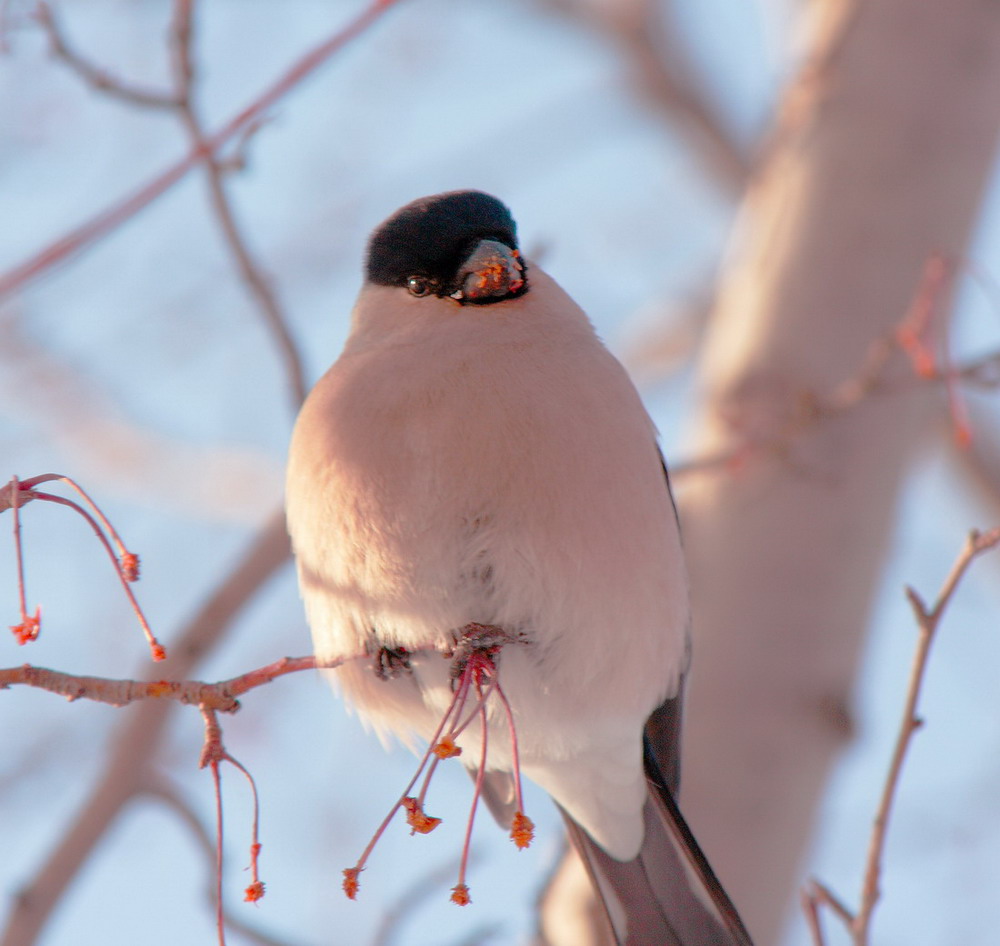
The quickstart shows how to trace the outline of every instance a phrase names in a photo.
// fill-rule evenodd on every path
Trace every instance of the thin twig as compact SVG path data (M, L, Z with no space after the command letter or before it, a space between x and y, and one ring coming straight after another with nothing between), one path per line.
M64 474L56 473L48 473L34 476L22 481L20 485L22 490L33 490L39 485L46 482L63 482L78 494L84 501L116 548L119 560L123 560L132 555L118 532L97 503L83 487L74 479ZM0 512L4 511L0 505Z
M963 577L974 560L980 555L1000 544L1000 527L986 532L972 531L944 582L935 602L929 609L914 588L906 587L906 595L918 624L918 639L911 668L902 718L870 835L858 910L854 913L821 882L812 880L803 895L807 916L816 937L819 927L818 906L823 905L831 909L849 931L854 946L868 946L873 914L880 896L880 879L891 812L900 785L903 766L914 734L923 725L917 714L917 707L928 664L931 647L942 619Z
M25 613L22 553L18 508L30 499L66 506L84 518L107 553L124 592L147 640L154 661L166 659L166 651L156 638L130 585L139 578L139 557L128 551L117 532L92 498L73 480L60 474L43 474L21 481L15 476L0 493L0 513L8 503L13 508L14 522L14 537L19 567L18 571L21 602L22 624L12 628L20 643L35 639L39 629L39 612L32 619ZM37 484L51 481L64 481L81 496L92 512L74 501L36 489Z
M849 926L855 921L855 915L831 889L814 877L810 882L809 891L814 902L827 906L835 913L842 922Z
M922 314L922 302L924 294L940 291L937 284L925 279L917 291L913 305L891 332L873 341L858 371L825 394L804 390L781 404L783 411L776 409L773 424L763 433L739 438L739 422L733 421L737 442L715 453L671 464L671 476L678 478L695 473L726 470L745 463L749 458L762 456L783 457L798 438L824 422L851 414L876 398L902 394L927 385L938 385L951 389L950 402L954 401L954 385L959 381L979 389L990 390L1000 386L1000 350L954 365L938 365L927 359L927 340L912 341L913 320ZM898 371L901 354L905 355L915 370ZM957 425L962 418L953 416L953 420Z
M192 149L181 159L126 197L108 207L0 276L0 300L7 297L57 264L110 233L172 187L204 158L202 149ZM348 24L305 54L272 84L213 133L205 138L204 151L214 153L254 122L347 44L365 31L400 0L373 0L370 4Z
M108 555L126 597L138 621L149 646L154 661L166 660L166 651L162 644L157 640L130 584L130 580L122 563L116 555L108 538L104 533L95 517L74 501L52 494L36 490L32 490L35 499L65 506L71 509L86 520Z
M208 830L188 803L180 797L174 787L158 782L143 789L144 794L161 802L170 808L190 830L199 849L212 866L211 873L212 880L208 892L208 898L214 909L215 903L215 872L214 865L216 854L214 841L211 837ZM227 929L261 946L291 946L290 942L283 938L279 939L253 925L246 923L237 916L234 908L225 910L225 920Z
M226 759L226 753L221 742L221 730L214 710L201 705L200 709L205 725L205 741L200 762L200 768L210 767L214 786L216 827L215 890L216 920L217 934L219 946L226 946L225 933L225 919L223 895L224 840L224 828L220 762Z
M812 941L813 946L826 946L817 902L806 889L800 892L800 906L805 917Z
M166 109L175 109L179 104L175 96L126 83L83 56L72 47L50 5L44 0L38 0L33 16L48 37L52 54L66 65L87 85L105 94L131 104L149 108Z
M580 3L569 0L543 0L543 5L588 27L601 36L608 36L621 47L624 57L635 73L636 84L645 98L669 119L677 124L703 159L703 164L725 190L732 194L741 194L752 172L753 160L749 150L738 142L699 81L684 52L682 42L663 13L658 0L632 0L626 3Z
M193 151L201 154L209 191L210 202L224 238L243 281L262 314L282 356L294 406L301 404L306 394L306 382L301 357L289 330L287 318L270 283L252 254L236 220L234 210L225 188L223 167L204 130L194 102L195 72L193 57L193 0L176 0L172 31L173 70L179 111Z
M13 904L0 942L0 946L30 946L36 939L66 889L121 810L144 787L148 768L171 716L174 700L153 699L142 702L123 721L121 728L107 750L104 768L74 819L59 833L57 843ZM173 640L168 668L177 676L185 676L219 644L237 616L276 571L287 562L290 552L283 512L279 511L267 522L248 549Z
M12 510L13 526L13 536L16 560L18 591L18 598L21 623L11 628L20 644L24 644L28 641L37 639L40 628L40 606L36 608L34 615L29 615L27 610L26 587L22 537L19 510L22 503L22 487L15 475L2 493L7 497Z
M904 761L914 734L921 724L916 709L927 667L930 650L941 620L963 576L976 557L1000 543L1000 528L983 533L972 531L945 581L933 607L929 611L915 590L907 588L906 592L919 627L919 636L910 676L906 700L900 727L871 834L859 910L853 925L853 932L857 946L864 946L868 943L872 915L880 894L879 882L890 815L899 784Z
M454 858L444 862L435 869L419 875L414 883L401 893L395 902L382 911L379 924L369 946L390 946L398 937L405 921L411 917L417 906L427 899L430 893L436 890L453 875L458 865L458 859ZM471 859L474 864L477 860L474 853Z

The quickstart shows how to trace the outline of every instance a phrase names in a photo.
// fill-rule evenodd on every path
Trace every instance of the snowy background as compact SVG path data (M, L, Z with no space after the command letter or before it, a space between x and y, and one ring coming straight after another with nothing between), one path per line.
M648 337L686 314L718 265L735 206L700 168L698 153L637 98L622 57L593 31L537 4L412 0L399 6L271 110L229 186L244 231L287 311L311 381L334 359L345 335L367 233L387 214L413 197L459 187L479 187L505 199L520 222L522 242L590 313L611 348L640 368L644 396L664 435L668 458L681 459L691 380L688 369L663 377L635 356ZM144 562L139 596L165 644L222 577L281 500L282 467L293 414L280 361L218 235L196 171L139 215L10 299L0 308L0 442L6 476L65 471L89 487ZM407 752L384 753L314 675L297 675L250 694L238 716L224 720L227 748L255 774L261 791L264 899L258 906L240 904L249 835L249 792L231 768L224 773L228 897L231 909L287 946L372 943L387 914L397 918L383 942L419 945L528 941L536 892L560 852L560 826L546 800L533 791L528 810L539 826L537 843L520 855L485 815L477 823L470 909L448 904L468 796L467 778L456 766L440 772L427 810L448 820L435 835L411 839L400 826L379 844L356 904L343 899L338 883L413 770ZM995 557L977 563L950 610L935 651L921 711L929 723L918 737L894 815L877 943L995 945L1000 893L1000 585ZM48 54L46 41L17 0L0 5L7 24L0 69L0 272L6 271L186 154L186 137L173 115L131 107L94 92ZM856 702L860 732L835 776L804 876L814 874L854 901L870 823L902 705L915 631L901 587L907 582L932 599L970 527L989 527L991 512L961 488L948 457L931 451L908 484ZM41 937L43 946L212 944L211 863L172 811L150 799L133 803L102 842ZM92 787L124 711L20 690L0 694L0 914L6 913ZM0 666L32 662L77 673L132 677L148 667L147 652L101 551L84 525L59 508L35 504L24 513L29 605L43 604L43 636L28 650L0 637ZM348 0L203 0L198 15L199 105L209 129L251 100L291 62L361 9ZM748 144L760 133L794 56L791 3L688 0L677 4L681 32L724 119ZM135 85L167 87L169 3L137 0L75 0L58 8L76 48ZM225 678L310 647L290 568L283 569L197 676ZM196 766L203 731L195 710L176 711L158 768L208 826L213 820L212 780ZM1000 335L997 306L972 288L963 290L956 351L988 351ZM994 272L1000 225L1000 192L993 188L973 257ZM0 548L8 625L17 622L14 559L6 541ZM792 919L787 943L806 943L804 926Z

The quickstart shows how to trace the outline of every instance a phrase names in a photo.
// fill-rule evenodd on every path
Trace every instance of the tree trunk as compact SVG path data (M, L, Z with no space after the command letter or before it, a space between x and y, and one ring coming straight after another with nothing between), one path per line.
M748 193L700 364L703 398L688 446L695 457L727 451L753 437L768 438L807 403L860 373L869 345L901 323L919 287L923 269L933 254L964 255L993 162L1000 115L1000 6L992 0L841 0L821 3L809 39L807 62L787 92L759 172ZM693 585L695 657L686 718L682 808L759 946L777 943L788 903L798 884L827 777L851 731L849 703L874 594L892 533L897 496L915 443L927 418L928 392L870 398L858 410L815 424L783 450L751 451L742 464L684 478L679 498Z

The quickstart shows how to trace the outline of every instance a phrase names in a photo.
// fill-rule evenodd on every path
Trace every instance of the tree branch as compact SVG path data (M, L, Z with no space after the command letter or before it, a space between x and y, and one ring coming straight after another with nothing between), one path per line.
M17 667L0 669L0 690L19 685L25 685L61 695L72 701L84 699L121 707L137 701L153 699L171 700L182 704L193 705L221 712L234 713L240 708L238 697L246 692L289 673L318 668L315 657L285 657L268 665L227 680L214 683L187 680L183 681L118 679L75 675L27 664ZM324 665L324 669L339 666L344 660Z
M260 119L263 114L331 58L335 54L373 24L399 0L373 0L366 8L344 27L305 54L271 85L206 139L201 147L192 149L181 159L128 196L109 206L94 216L0 276L0 300L6 298L54 266L110 233L168 190L204 159L204 152L215 153L224 145Z
M262 314L282 357L289 383L294 408L305 399L307 388L301 358L288 327L288 320L271 285L253 256L236 220L234 210L224 185L224 169L199 119L194 101L195 69L193 59L193 0L175 0L172 42L174 77L179 112L194 152L201 154L209 191L210 202L224 239L243 281Z
M880 881L890 817L901 780L903 766L914 735L923 723L917 714L917 707L930 656L930 650L942 619L964 575L977 557L1000 544L1000 527L984 533L973 531L950 571L933 605L929 609L915 590L907 586L906 595L918 624L919 634L911 669L902 718L871 831L858 910L854 913L822 883L814 880L803 894L813 913L819 904L829 907L848 929L854 946L869 946L872 917L880 896Z
M717 109L707 96L684 52L683 44L662 14L659 0L639 0L581 3L570 0L544 0L545 6L608 37L620 47L626 61L633 71L638 89L652 106L678 127L704 161L704 165L720 186L732 195L739 195L746 185L753 167L753 157L726 127Z
M117 735L109 749L105 768L74 820L61 835L58 842L36 874L16 898L0 942L0 946L31 946L73 878L127 802L143 789L147 771L169 719L173 700L147 699L123 720ZM282 511L277 512L262 529L246 553L185 626L171 646L166 667L178 677L189 676L193 667L219 644L232 621L291 555Z
M33 16L48 37L52 54L67 66L91 88L130 104L159 109L176 109L180 103L174 95L142 88L126 83L84 57L73 48L61 27L50 5L44 0L38 0Z

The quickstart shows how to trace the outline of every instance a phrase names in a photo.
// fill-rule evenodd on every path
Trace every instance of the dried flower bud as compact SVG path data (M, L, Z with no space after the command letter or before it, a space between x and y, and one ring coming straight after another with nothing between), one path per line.
M248 886L245 891L244 902L256 902L263 898L265 891L265 887L264 883L260 881L256 881Z
M360 872L359 868L353 867L342 870L344 879L342 883L342 887L345 894L348 898L352 900L356 899L359 888L359 882L358 877Z
M520 811L516 811L513 817L511 827L510 836L519 850L522 850L528 847L534 838L534 825L531 819Z
M120 564L123 576L127 582L135 582L139 580L140 574L140 560L137 554L129 552L123 552L121 555Z
M455 744L454 739L450 736L445 736L434 747L433 752L438 758L443 760L461 755L462 749Z
M403 806L407 813L406 819L408 824L412 829L411 833L429 834L441 823L442 819L426 815L417 798L408 797L403 800Z
M19 645L23 645L38 638L40 630L40 608L36 608L34 616L23 615L23 620L21 624L10 627Z

